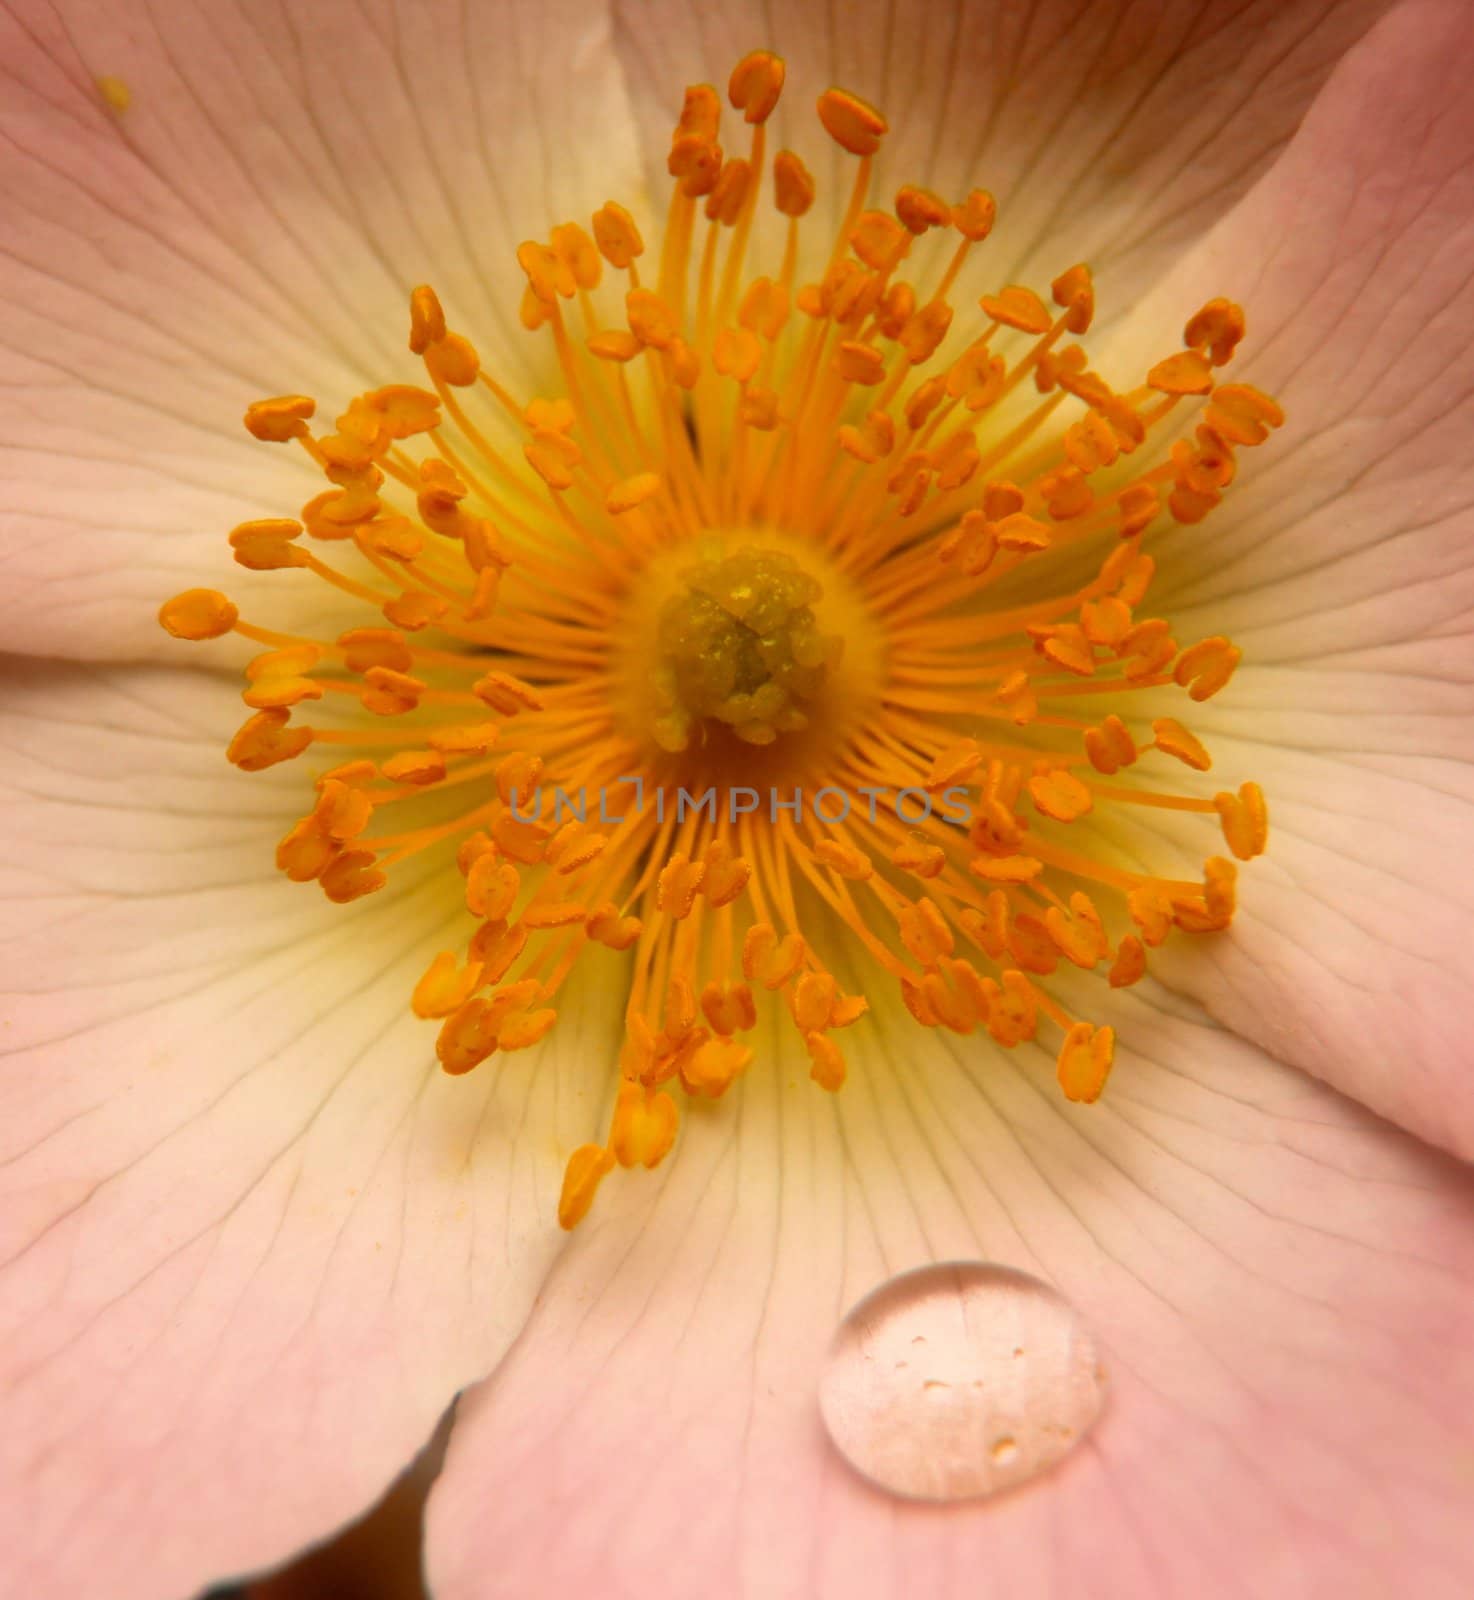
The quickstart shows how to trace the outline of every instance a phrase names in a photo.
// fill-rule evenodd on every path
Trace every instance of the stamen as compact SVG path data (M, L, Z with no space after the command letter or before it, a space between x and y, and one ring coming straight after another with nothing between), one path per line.
M1113 988L1141 982L1166 938L1226 929L1237 897L1234 862L1209 854L1199 881L1169 878L1105 849L1120 808L1201 818L1240 862L1265 851L1268 810L1257 784L1210 790L1211 751L1161 700L1200 702L1228 689L1242 653L1224 635L1184 641L1147 603L1155 571L1148 540L1192 537L1234 484L1240 450L1260 446L1285 419L1272 398L1219 376L1246 336L1241 308L1212 299L1126 392L1092 371L1084 344L1097 308L1088 266L1068 265L1047 288L980 280L972 287L987 330L965 343L951 297L987 257L998 208L981 187L957 199L903 183L888 207L871 194L885 116L842 88L818 98L818 125L857 163L847 194L827 197L838 230L815 239L818 185L796 151L767 152L767 126L785 85L782 59L758 50L737 63L726 85L743 154L723 149L723 99L710 84L688 89L672 134L669 207L651 266L640 221L614 200L517 248L520 323L549 346L556 392L522 395L489 370L428 285L410 295L408 341L428 386L391 384L358 396L326 427L311 396L283 395L251 403L243 421L256 440L300 449L326 483L302 508L272 507L228 533L237 564L325 586L344 617L330 638L299 637L248 620L216 589L188 589L160 609L162 627L185 641L236 634L256 645L227 759L248 773L318 755L307 808L279 842L279 869L341 903L378 893L410 858L454 860L462 878L463 944L437 953L408 999L452 1076L533 1046L557 1026L564 981L590 961L627 975L624 1039L610 1055L610 1126L569 1156L557 1216L574 1227L614 1168L655 1167L676 1142L682 1096L721 1099L764 1063L744 1039L764 1012L785 1013L814 1084L838 1092L851 1070L836 1033L864 1025L871 996L842 994L832 969L855 957L925 1027L1054 1049L1062 1094L1089 1104L1107 1087L1113 1030L1072 1016L1056 986L1074 968ZM786 220L777 257L751 259L761 206ZM919 238L951 232L932 272L913 271ZM800 230L822 272L800 284Z

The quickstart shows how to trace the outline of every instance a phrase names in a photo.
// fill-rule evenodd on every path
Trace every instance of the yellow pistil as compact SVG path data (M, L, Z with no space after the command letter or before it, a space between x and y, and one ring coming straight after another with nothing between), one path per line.
M344 903L374 893L410 858L453 860L463 881L465 943L437 953L408 1002L438 1026L438 1060L453 1075L546 1038L574 965L603 959L627 986L624 1041L610 1052L609 1128L569 1157L558 1219L574 1227L613 1167L655 1167L674 1145L682 1097L719 1098L760 1063L744 1039L766 1010L786 1011L819 1088L838 1091L848 1075L841 1031L864 1020L869 997L842 991L832 966L868 966L867 988L892 983L917 1024L1015 1045L1044 1033L1068 1099L1093 1102L1109 1078L1115 1037L1067 1008L1056 974L1079 968L1114 988L1138 982L1167 936L1223 930L1234 915L1236 867L1210 852L1198 880L1161 877L1116 842L1121 813L1195 812L1242 862L1265 850L1268 813L1257 785L1204 786L1212 755L1176 710L1223 690L1241 658L1227 637L1184 640L1146 606L1155 568L1147 541L1203 522L1234 480L1238 457L1284 421L1273 399L1218 377L1245 334L1239 307L1211 300L1135 387L1120 390L1092 368L1082 343L1095 311L1089 269L1071 265L1048 288L989 283L971 308L952 299L997 222L985 190L954 200L905 184L887 208L871 191L886 118L842 89L819 98L819 123L857 163L834 236L814 238L815 182L795 151L768 152L765 128L785 79L778 57L756 51L734 69L727 94L750 133L723 149L721 96L708 84L688 89L670 149L671 200L653 263L639 221L615 201L520 247L522 326L547 341L555 392L519 396L488 372L428 286L410 295L409 349L424 363L425 387L395 383L359 396L326 428L310 396L258 400L244 417L255 438L304 452L326 484L294 517L271 514L231 531L234 560L253 571L294 569L342 597L343 631L308 639L246 621L222 593L193 588L163 606L160 623L182 640L237 634L262 647L246 669L246 718L226 752L246 772L317 754L313 801L277 847L280 870ZM774 256L757 251L757 211L771 203L780 219Z

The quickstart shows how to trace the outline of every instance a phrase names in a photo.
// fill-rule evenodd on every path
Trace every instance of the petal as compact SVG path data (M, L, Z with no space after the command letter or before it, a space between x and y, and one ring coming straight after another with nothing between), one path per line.
M344 909L271 875L273 841L301 805L302 772L244 779L221 761L216 730L230 713L224 686L184 672L25 667L11 671L4 721L5 1063L0 1085L0 1389L7 1395L0 1458L7 1568L22 1591L58 1597L95 1593L99 1570L119 1597L189 1593L234 1570L273 1563L361 1511L423 1442L455 1392L494 1363L517 1333L561 1238L554 1219L564 1159L583 1134L582 1073L617 1026L617 995L607 989L572 1001L563 1050L452 1080L435 1065L432 1027L409 1016L407 995L436 948L458 940L459 883L426 876Z
M632 130L603 9L580 0L461 6L438 0L403 18L341 2L239 6L221 0L151 12L72 0L59 9L29 3L0 20L0 43L10 80L0 113L0 282L9 311L2 335L10 375L0 400L0 433L8 450L0 617L9 649L97 658L158 653L166 644L152 622L159 600L218 571L222 531L247 517L289 514L311 491L305 471L241 433L244 405L266 394L316 394L328 420L362 387L422 376L405 346L408 288L428 280L489 362L520 388L546 376L515 316L525 282L512 259L517 243L639 184ZM123 112L110 110L96 83L103 76L126 82L132 98Z
M1474 1310L1474 1184L1454 1164L1233 1038L1123 995L1113 1015L1131 1041L1100 1104L1073 1108L1059 1097L1049 1057L1035 1046L1006 1061L987 1040L925 1037L891 1005L838 1097L826 1100L787 1051L750 1073L737 1104L690 1116L669 1170L607 1189L544 1293L533 1328L491 1380L464 1399L428 1515L427 1570L439 1598L589 1593L877 1599L1054 1593L1170 1600L1185 1594L1460 1594L1474 1575L1464 1524L1474 1360L1458 1332ZM893 1271L958 1257L1000 1261L1044 1277L1074 1302L1103 1342L1112 1400L1091 1440L1054 1476L989 1503L936 1507L895 1502L861 1484L825 1440L815 1400L827 1342L842 1312Z
M793 145L813 168L834 220L851 186L854 163L825 137L812 112L823 89L839 85L873 102L890 120L871 195L887 206L900 183L922 183L955 200L978 185L999 201L1000 223L984 253L991 288L1026 279L1042 287L1077 260L1088 259L1098 276L1103 314L1117 313L1266 168L1337 60L1385 7L1386 0L1287 7L1265 0L1238 8L1187 0L1134 8L1112 0L1039 0L1008 6L973 0L909 11L892 0L862 0L837 13L819 5L772 6L748 0L712 8L663 5L656 20L643 0L617 0L615 42L628 71L654 188L663 190L666 152L684 84L708 81L724 89L733 64L753 48L770 48L785 57L788 77L775 122L777 145ZM725 138L739 151L745 142L728 112Z
M1150 600L1184 641L1225 632L1244 650L1246 664L1228 689L1187 716L1227 773L1259 781L1271 806L1270 854L1240 878L1245 920L1189 962L1169 957L1162 967L1226 1024L1429 1138L1474 1155L1474 1100L1464 1022L1474 998L1474 779L1468 685L1474 678L1474 473L1467 446L1474 420L1474 340L1467 310L1467 262L1474 243L1474 113L1462 88L1474 66L1465 7L1421 2L1401 7L1345 62L1278 166L1142 312L1141 322L1173 327L1210 293L1227 293L1248 306L1250 335L1243 375L1281 398L1289 420L1270 443L1246 455L1242 480L1201 528L1184 529L1159 545L1159 583Z

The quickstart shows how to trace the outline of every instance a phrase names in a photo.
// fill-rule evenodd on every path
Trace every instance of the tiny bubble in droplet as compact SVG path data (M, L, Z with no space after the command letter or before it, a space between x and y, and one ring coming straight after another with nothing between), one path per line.
M876 1486L903 1497L941 1502L984 1497L1046 1473L1067 1457L1096 1421L1105 1398L1094 1339L1072 1306L1049 1286L1022 1272L987 1262L944 1263L899 1275L865 1297L839 1324L821 1378L818 1403L831 1440L852 1467ZM934 1377L909 1372L906 1357L924 1345Z

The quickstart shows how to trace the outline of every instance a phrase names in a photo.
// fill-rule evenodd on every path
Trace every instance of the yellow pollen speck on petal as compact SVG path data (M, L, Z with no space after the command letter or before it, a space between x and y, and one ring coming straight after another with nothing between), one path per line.
M817 181L799 149L769 149L786 64L760 49L674 99L665 206L632 212L613 198L581 218L531 215L494 291L537 349L538 390L482 356L428 283L408 295L408 346L424 373L325 404L291 393L250 403L244 426L323 477L304 504L266 505L227 532L227 560L315 595L322 631L245 617L216 589L187 590L160 608L160 625L182 640L242 636L246 721L222 734L232 764L253 773L304 757L305 807L279 827L278 869L340 905L370 897L405 869L457 924L407 995L447 1075L543 1071L538 1045L578 1016L574 973L616 988L624 1025L599 1062L614 1100L607 1130L568 1159L557 1216L573 1228L609 1172L651 1169L676 1149L685 1105L742 1096L746 1074L780 1069L771 1027L802 1048L808 1091L840 1092L849 1076L840 1030L862 1051L885 992L923 1029L953 1033L980 1059L1039 1041L1071 1101L1095 1101L1110 1071L1115 1035L1071 1015L1079 984L1105 995L1145 978L1150 950L1228 928L1237 909L1237 866L1268 847L1267 803L1252 780L1213 793L1208 749L1172 711L1232 690L1242 651L1225 635L1183 634L1154 591L1159 545L1212 561L1216 542L1200 531L1286 418L1274 398L1224 373L1247 335L1242 307L1212 298L1134 369L1106 376L1087 349L1098 301L1089 263L1060 260L1045 284L1005 281L1024 250L987 188L945 191L917 170L879 192L874 159L890 129L881 111L837 87L792 132L810 158L831 139L858 162L822 160ZM1206 828L1201 874L1176 867L1177 835L1156 860L1152 823Z
M112 75L102 75L95 80L98 91L104 102L113 113L120 116L129 109L132 99L131 89L123 79Z

